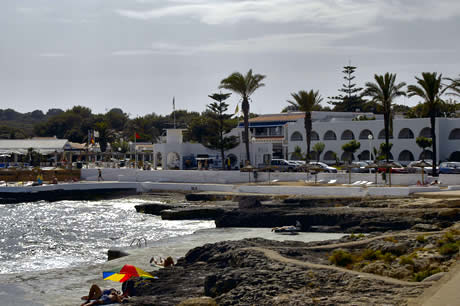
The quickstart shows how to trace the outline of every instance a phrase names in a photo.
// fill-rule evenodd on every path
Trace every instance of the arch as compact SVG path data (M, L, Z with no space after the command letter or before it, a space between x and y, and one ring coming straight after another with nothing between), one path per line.
M238 159L236 155L234 154L228 154L226 157L227 160L230 159L230 166L232 170L237 164L238 162ZM228 167L228 160L226 164Z
M327 151L323 156L323 160L334 161L335 161L336 157L335 159L335 152L331 151Z
M318 133L316 131L312 131L311 134L311 140L314 141L320 140L319 137Z
M429 159L429 160L432 159L433 154L431 150L426 150L422 151L422 152L419 157L420 160Z
M398 139L412 139L414 138L414 134L411 129L407 128L404 128L399 132Z
M372 135L373 136L372 130L371 132L369 129L364 129L366 130L361 131L359 137L359 139L365 139L367 140L369 135Z
M161 167L162 165L162 154L161 152L157 152L156 155L156 164L154 165L155 169L157 167Z
M449 137L448 139L451 140L460 140L460 128L455 128L457 129L454 129L450 132Z
M180 169L180 155L176 152L169 152L167 155L167 162L166 162L168 170L169 169Z
M383 129L379 132L378 137L378 139L385 139L385 130ZM389 139L392 139L393 138L392 131L390 131Z
M449 161L458 162L460 162L460 151L456 151L452 153L449 158Z
M330 130L328 131L327 131L324 135L323 139L326 140L336 140L337 138L335 132L331 130Z
M315 161L318 160L317 157L317 152L315 151L311 151L310 154L310 159Z
M359 160L363 161L366 160L370 160L371 158L370 159L370 154L369 150L365 150L361 152L362 153L358 155Z
M353 132L350 130L346 130L342 133L341 138L341 140L351 140L355 139Z
M295 133L292 133L290 140L293 141L303 141L303 137L301 133L297 131L293 132Z
M408 150L403 150L399 155L398 160L401 161L414 161L414 155Z
M431 135L431 128L427 127L426 127L422 129L419 134L420 137L432 138Z
M354 159L354 155L350 152L346 152L344 151L341 156L341 160L344 161L353 161Z

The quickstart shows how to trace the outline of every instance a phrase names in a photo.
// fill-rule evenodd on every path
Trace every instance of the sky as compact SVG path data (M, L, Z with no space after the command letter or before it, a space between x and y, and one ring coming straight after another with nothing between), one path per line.
M373 78L374 74L397 73L397 81L415 84L415 76L425 71L442 73L447 77L457 77L460 73L460 0L450 0L193 0L1 0L0 5L0 109L11 108L23 112L40 109L46 112L49 108L68 109L75 105L89 106L95 113L102 113L114 107L121 108L132 117L153 113L166 114L172 112L172 100L174 95L177 108L202 112L211 101L207 96L217 91L221 80L234 72L246 73L250 68L255 73L266 75L265 85L252 96L251 111L255 113L277 113L286 105L291 93L301 90L319 90L327 106L327 97L337 95L343 81L342 67L350 63L357 67L355 82L362 87ZM411 106L418 102L416 98L400 98L397 103ZM232 110L240 100L236 94L228 100Z

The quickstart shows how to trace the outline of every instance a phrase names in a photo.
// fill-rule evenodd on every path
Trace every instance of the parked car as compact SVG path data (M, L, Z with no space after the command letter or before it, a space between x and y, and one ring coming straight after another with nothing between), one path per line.
M405 173L409 173L407 168L403 167L400 163L394 161L390 161L396 166L391 168L391 173L397 173L401 174ZM382 167L377 169L379 173L387 171L386 170L386 168Z
M442 174L460 174L460 162L444 162L440 164L439 169L439 173Z
M320 167L323 169L323 172L330 173L336 173L338 172L336 168L328 166L328 165L322 162L309 162L309 165L312 165Z
M354 173L375 173L375 168L367 168L368 165L369 164L363 161L358 161L356 162L352 162L351 165L355 167L353 168L351 168L351 172ZM348 169L347 172L349 171Z
M415 166L418 164L423 161L411 161L407 166L408 172L411 173L421 173L422 169L421 167ZM431 166L427 167L424 167L424 173L428 174L432 174L432 160L424 160L424 161Z
M270 163L270 165L273 171L290 172L296 171L297 167L298 167L297 164L292 161L290 161L283 159L272 159Z

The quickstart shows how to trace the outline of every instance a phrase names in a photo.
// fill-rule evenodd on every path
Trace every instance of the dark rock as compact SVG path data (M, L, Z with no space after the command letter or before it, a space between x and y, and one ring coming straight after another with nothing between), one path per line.
M190 193L185 195L186 200L189 201L223 201L227 200L231 198L232 197L224 194L220 195L221 194L203 193Z
M201 207L192 207L190 208L182 208L166 210L162 210L160 214L163 220L210 220L218 218L225 212L222 208L212 207L207 208Z
M108 252L108 261L119 258L130 255L129 253L123 250L119 249L109 249Z
M418 231L435 231L439 230L439 227L433 224L417 223L419 224L414 225L411 229Z
M253 197L244 197L239 200L239 206L238 204L239 209L247 209L258 208L262 206L260 201L257 198Z
M145 204L135 205L135 208L137 212L155 215L160 215L161 211L164 210L177 208L184 207L182 204L182 206L178 205L163 204L155 203L148 203L150 204Z

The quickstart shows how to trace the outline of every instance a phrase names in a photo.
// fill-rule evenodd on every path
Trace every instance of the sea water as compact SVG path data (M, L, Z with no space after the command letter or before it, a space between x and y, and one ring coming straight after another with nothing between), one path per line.
M78 266L105 262L107 258L107 250L112 247L129 247L131 243L137 244L141 242L143 246L146 240L148 246L156 241L191 234L200 229L215 228L214 221L163 221L160 217L136 212L134 205L157 202L161 201L124 198L124 199L93 201L73 201L41 202L0 205L0 274L36 271L58 268L68 268Z

